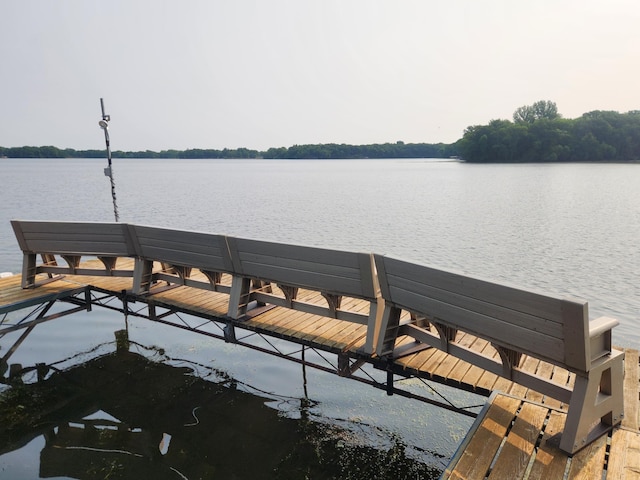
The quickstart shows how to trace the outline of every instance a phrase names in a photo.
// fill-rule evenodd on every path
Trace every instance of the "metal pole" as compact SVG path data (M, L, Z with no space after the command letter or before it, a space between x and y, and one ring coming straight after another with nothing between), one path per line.
M102 113L102 120L99 121L99 125L104 131L106 147L108 166L104 171L105 175L109 177L110 181L115 221L119 222L119 215L116 201L115 184L113 173L111 154L109 134L108 131L108 123L110 120L110 115L105 114L103 98L100 98L101 109Z

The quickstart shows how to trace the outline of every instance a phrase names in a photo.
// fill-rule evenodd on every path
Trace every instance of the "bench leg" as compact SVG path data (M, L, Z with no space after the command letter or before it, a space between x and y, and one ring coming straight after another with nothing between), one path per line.
M251 285L251 279L235 276L232 278L232 283L229 300L229 305L227 315L236 320L246 313L247 304L249 303L249 296Z
M367 338L364 349L366 354L376 354L379 356L383 356L393 352L397 335L399 321L401 310L393 306L376 304L372 302L371 307L372 311L369 319L367 331Z
M132 292L137 295L149 292L152 282L153 262L138 258L135 261L134 270L133 287Z
M596 361L586 376L577 375L566 421L559 445L563 451L572 454L584 447L621 421L624 414L623 399L623 384L624 352L613 350L611 354Z
M22 280L22 285L21 285L23 289L35 287L36 263L36 254L25 253L23 257Z

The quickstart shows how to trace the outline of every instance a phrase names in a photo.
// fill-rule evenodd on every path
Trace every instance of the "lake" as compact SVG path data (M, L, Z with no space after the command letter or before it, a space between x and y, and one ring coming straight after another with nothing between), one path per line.
M640 164L556 164L476 165L444 160L113 160L118 209L121 221L323 247L381 253L551 294L588 299L591 319L604 315L617 318L621 323L614 331L614 344L638 349L640 342L640 253ZM398 438L409 457L442 469L471 424L470 419L417 402L385 395L375 389L319 372L309 370L307 387L312 417L321 423L341 426L365 445L387 450ZM106 159L0 159L0 271L20 272L21 255L9 224L10 219L113 221L113 207L108 178L103 175ZM265 398L265 403L287 418L301 417L299 402L304 396L300 366L220 342L138 320L129 325L140 354L175 365L188 364L198 372L223 371L238 381L245 391ZM113 334L124 322L116 313L95 310L38 326L10 360L25 365L43 362L72 366L113 349ZM37 438L24 447L0 456L0 470L16 472L20 463L32 464L36 474L43 438ZM437 390L465 406L483 400L435 386ZM0 339L0 351L7 349L15 339ZM425 386L414 385L426 395L434 394Z

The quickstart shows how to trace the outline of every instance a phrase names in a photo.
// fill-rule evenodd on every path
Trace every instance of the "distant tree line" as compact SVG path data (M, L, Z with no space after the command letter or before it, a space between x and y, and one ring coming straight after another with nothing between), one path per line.
M240 148L238 149L225 149L221 150L207 149L191 149L182 151L178 150L165 150L158 152L149 150L141 151L121 151L117 150L112 152L112 158L149 158L153 159L162 158L188 159L235 158L260 158L261 154L259 151ZM26 146L24 147L0 147L0 156L11 158L106 158L106 150L87 150L61 149L51 146L38 147Z
M112 158L143 158L160 159L164 158L187 159L243 159L256 158L279 159L353 159L376 158L440 158L456 155L455 145L437 144L407 144L401 142L383 144L363 145L329 144L307 145L295 145L291 147L271 148L266 151L253 150L244 148L219 150L211 149L165 150L158 152L149 150L143 151L112 151ZM53 146L35 147L26 147L0 148L0 156L12 158L102 158L106 157L106 150L87 150L59 149Z
M621 114L613 111L592 111L574 119L565 119L559 114L555 103L543 100L517 109L513 115L513 120L493 120L487 125L471 126L465 129L463 137L453 144L406 143L402 142L366 145L330 144L310 144L276 148L260 151L243 148L233 149L201 149L150 151L112 151L113 158L235 159L265 158L270 159L334 159L439 158L460 157L469 162L560 162L583 161L640 161L640 109ZM0 157L21 158L105 158L106 150L87 150L59 149L52 146L36 147L26 146L10 148L0 147Z
M297 145L287 148L272 148L263 153L263 157L273 159L360 159L407 158L446 158L457 154L456 146L447 144L405 143L400 141L395 143L363 145L333 144L319 144Z
M529 106L521 107L514 112L513 121L505 120L493 120L486 125L468 127L465 131L462 139L457 142L460 154L467 162L561 162L584 161L640 161L640 109L622 114L612 111L594 111L587 113L576 119L563 119L558 112L555 103L548 101L541 101Z

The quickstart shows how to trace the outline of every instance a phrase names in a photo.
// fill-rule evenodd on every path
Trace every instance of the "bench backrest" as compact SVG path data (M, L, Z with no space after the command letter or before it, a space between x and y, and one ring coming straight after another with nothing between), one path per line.
M135 243L137 254L140 258L167 263L173 265L196 268L202 270L220 272L231 272L233 268L224 236L197 232L175 230L148 226L130 225L133 240Z
M358 253L268 242L253 240L227 237L235 274L302 288L306 288L332 294L342 295L371 300L375 299L375 293L370 254Z
M382 297L397 307L425 316L432 321L465 331L501 346L559 365L563 365L573 370L588 371L590 364L588 308L586 302L577 300L567 300L473 278L463 275L436 269L380 255L374 255Z
M24 253L51 254L60 254L123 257L135 256L135 250L126 224L91 222L57 222L12 220L11 223L20 247Z

